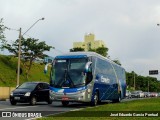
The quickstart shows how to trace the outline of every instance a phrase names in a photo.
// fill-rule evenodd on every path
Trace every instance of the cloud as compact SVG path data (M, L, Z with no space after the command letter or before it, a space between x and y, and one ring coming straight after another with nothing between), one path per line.
M68 52L72 47L73 42L79 41L83 41L84 34L90 32L94 33L97 39L104 40L106 44L109 49L109 54L112 59L118 58L122 64L128 71L133 70L141 75L141 71L151 69L158 65L160 59L158 51L159 51L160 39L160 29L156 25L160 20L160 0L154 0L151 1L147 0L106 0L33 0L11 0L0 0L1 5L0 10L1 17L3 17L5 25L12 28L18 29L21 27L24 33L34 22L40 18L45 17L45 21L40 21L29 31L26 33L30 36L44 41L48 44L53 46L58 50L53 50L49 53L52 57L63 52ZM18 32L14 31L6 31L6 35L7 39L14 40L18 38ZM144 72L146 76L149 73Z

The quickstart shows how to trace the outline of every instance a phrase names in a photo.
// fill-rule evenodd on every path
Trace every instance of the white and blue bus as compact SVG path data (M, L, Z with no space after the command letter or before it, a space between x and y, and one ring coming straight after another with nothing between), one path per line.
M50 76L50 97L52 101L61 101L64 106L68 105L70 101L71 102L87 102L94 106L101 102L108 100L110 100L114 102L120 102L121 99L125 98L126 86L125 69L120 66L116 64L110 60L96 53L92 52L72 52L70 53L57 56L56 56L52 64Z

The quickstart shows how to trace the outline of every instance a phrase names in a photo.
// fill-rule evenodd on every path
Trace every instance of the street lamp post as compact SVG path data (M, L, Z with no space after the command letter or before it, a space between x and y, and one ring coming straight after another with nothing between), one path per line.
M149 92L149 79L148 81L148 94Z
M19 86L19 82L20 70L20 64L21 50L21 40L24 34L25 35L35 24L41 20L44 20L44 18L40 18L42 19L39 19L30 27L26 30L27 31L23 33L23 35L21 35L22 33L21 32L21 27L19 30L19 41L18 54L18 60L17 73L17 86Z
M134 73L134 77L133 75L134 79L134 90L136 90L136 85L135 81L136 83L135 78L135 71Z
M19 82L20 68L20 63L21 49L21 37L22 39L21 31L21 27L19 30L19 45L18 50L19 48L18 53L18 60L17 73L17 86L19 86Z

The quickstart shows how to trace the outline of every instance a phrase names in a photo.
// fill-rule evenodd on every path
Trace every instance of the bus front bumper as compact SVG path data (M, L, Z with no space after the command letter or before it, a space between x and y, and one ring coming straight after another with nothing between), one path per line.
M75 93L64 93L66 94L62 93L52 93L54 92L50 93L50 99L53 101L62 101L77 102L89 102L91 99L91 95L85 92Z

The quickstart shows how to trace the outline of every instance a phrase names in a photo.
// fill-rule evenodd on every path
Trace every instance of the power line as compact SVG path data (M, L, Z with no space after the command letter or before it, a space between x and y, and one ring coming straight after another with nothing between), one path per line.
M5 27L9 30L18 31L19 33L19 30L13 28ZM29 35L22 32L22 34L31 38L34 38Z
M60 53L65 53L61 51L61 50L54 48L54 50Z

